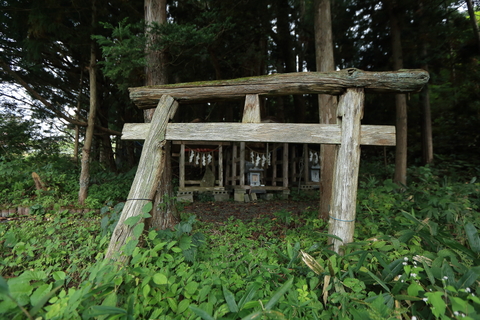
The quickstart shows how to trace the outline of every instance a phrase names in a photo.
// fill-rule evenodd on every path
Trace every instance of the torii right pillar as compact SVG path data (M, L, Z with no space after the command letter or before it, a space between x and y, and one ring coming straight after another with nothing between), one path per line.
M329 242L333 245L333 250L343 256L343 245L352 242L355 228L356 206L360 157L361 121L363 116L364 100L364 88L350 88L340 97L337 112L338 122L341 126L341 142L337 150L337 156L334 174L332 200L331 200L329 216L329 234L336 236L338 238L330 238Z

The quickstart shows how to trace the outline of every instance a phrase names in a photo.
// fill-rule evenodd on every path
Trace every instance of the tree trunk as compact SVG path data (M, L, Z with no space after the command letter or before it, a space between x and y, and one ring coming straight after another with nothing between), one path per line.
M162 165L168 168L162 172L155 197L151 218L147 219L146 224L146 228L164 229L172 227L178 222L178 214L175 206L172 182L170 142L167 142L165 148L166 152L162 160ZM147 62L145 71L146 73L146 85L162 85L168 83L167 56L165 51L150 50L148 46L158 40L156 35L150 33L148 36L147 53L146 58ZM167 22L166 0L145 0L145 17L147 28L154 23L161 25ZM151 122L155 109L144 110L145 122Z
M89 169L91 148L94 134L96 112L98 100L97 95L96 61L95 43L93 41L91 45L89 73L90 91L90 104L88 120L88 124L85 135L84 143L82 151L81 170L79 185L80 184L78 202L83 206L88 195L88 189L90 177ZM92 6L92 26L95 26L96 22L96 1L94 0Z
M471 0L466 0L468 10L474 34L475 39L477 42L477 48L480 54L480 33L477 20L476 19L474 8Z
M420 100L422 111L422 161L424 165L430 164L434 162L433 153L433 146L432 131L431 114L430 99L428 85L427 83L423 88L420 95L421 100ZM420 22L420 45L421 57L424 62L421 67L423 69L428 72L428 59L427 44L430 37L429 26L426 17L426 9L428 6L425 0L419 2L418 18Z
M407 181L407 109L406 96L403 94L395 94L396 114L396 152L394 181L401 185L406 185ZM390 19L391 35L392 51L393 67L395 71L403 68L403 60L401 38L401 29L394 0L388 0L386 2Z
M79 142L80 132L80 127L79 125L75 125L75 131L74 140L75 138L74 145L74 152L73 157L75 161L75 163L78 165ZM82 89L83 85L83 68L80 75L80 77L79 90L77 99L77 103L75 117L76 120L79 121L79 118L81 106Z
M166 0L145 0L144 4L145 6L145 16L147 39L146 57L145 80L146 78L145 85L160 85L168 83L167 62L167 57L164 51L150 49L158 39L158 35L152 34L151 29L152 24L156 24L160 25L166 23ZM154 110L147 110L144 112L145 122L150 122L152 118Z
M322 72L335 70L332 35L331 12L330 0L315 0L315 37L316 63L317 71ZM332 195L333 180L333 176L335 164L336 146L324 144L320 146L320 161L321 165L320 182L320 197L319 218L326 220L329 214ZM320 94L318 97L320 123L327 124L332 123L336 123L337 119L336 117L337 101L336 97L331 95L324 95Z

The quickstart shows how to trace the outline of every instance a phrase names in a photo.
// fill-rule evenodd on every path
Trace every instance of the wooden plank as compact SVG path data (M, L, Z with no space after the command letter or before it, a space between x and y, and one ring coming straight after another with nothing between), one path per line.
M285 143L314 143L337 144L341 143L341 127L337 124L308 124L266 123L257 124L247 123L168 123L166 136L168 140L211 141L211 142L226 141L233 142L237 141L254 142ZM383 126L361 125L361 144L366 145L372 145L395 146L395 126ZM123 140L143 140L150 124L141 123L143 124L125 124L122 137Z
M350 89L340 98L339 105L339 109L343 111L341 115L342 137L338 151L334 173L333 190L330 209L329 232L343 240L332 239L333 246L333 250L338 253L342 254L342 245L353 241L355 223L358 173L360 162L360 123L363 110L364 98L364 90L358 88Z
M327 72L309 72L278 74L237 79L186 83L157 86L150 86L130 88L130 97L137 106L142 109L155 107L160 97L166 94L170 95L181 102L193 102L232 99L243 99L246 95L273 96L297 94L331 94L338 95L343 93L348 88L362 87L368 92L383 92L396 93L419 92L429 79L429 73L423 70L405 70L382 72L370 72L352 68L344 70Z
M260 101L258 93L253 95L247 95L245 101L244 110L243 112L242 123L260 123L261 121L260 108Z
M128 240L133 241L138 240L133 233L134 227L144 222L143 218L134 226L129 226L124 223L128 218L141 215L143 206L153 200L158 186L163 169L162 165L165 151L163 148L165 144L165 133L168 121L173 116L178 104L171 96L165 96L161 98L155 111L147 134L145 140L137 171L121 215L112 235L105 257L105 259L114 259L118 261L124 262L129 258L122 254L122 248Z

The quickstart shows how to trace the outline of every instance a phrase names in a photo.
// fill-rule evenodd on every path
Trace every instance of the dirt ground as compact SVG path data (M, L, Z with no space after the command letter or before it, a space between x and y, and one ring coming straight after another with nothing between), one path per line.
M194 202L184 206L184 213L194 214L200 221L220 223L226 221L232 216L247 222L257 218L274 217L274 214L283 210L289 212L293 215L298 215L306 211L318 210L318 201L301 201L279 200L261 200L254 202L245 203L230 201L220 201L216 202L212 201L204 202Z

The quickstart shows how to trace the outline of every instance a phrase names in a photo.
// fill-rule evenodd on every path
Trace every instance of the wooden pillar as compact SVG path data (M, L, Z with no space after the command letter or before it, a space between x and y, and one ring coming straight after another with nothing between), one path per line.
M232 181L231 185L237 185L236 181L237 179L237 145L234 143L232 146L232 173L231 171L232 177Z
M274 144L274 146L272 154L272 161L271 159L272 167L272 186L276 186L277 170L277 151Z
M218 158L218 171L219 171L218 175L219 187L223 187L224 186L223 177L224 176L223 169L223 146L221 145L219 145Z
M242 187L245 186L245 142L240 142L240 147L239 164L240 168L239 173L239 183Z
M164 147L166 142L165 137L168 120L172 119L179 104L169 95L162 96L154 113L148 133L145 140L137 171L121 215L113 233L104 259L114 259L124 263L129 258L123 254L122 247L129 241L133 241L136 246L143 231L144 225L144 218L142 214L142 208L147 204L153 201L164 167L160 164L164 163L163 158L165 155ZM135 216L140 216L134 225L124 223L127 219Z
M244 108L243 112L242 123L261 123L260 100L258 94L249 94L251 95L246 95ZM242 187L245 186L245 142L240 142L240 184Z
M184 188L185 186L185 144L182 142L180 146L180 151L179 170L179 186L180 188Z
M340 146L338 147L336 163L334 172L333 193L329 215L329 233L338 237L344 241L331 238L331 243L333 243L333 250L338 253L343 254L342 245L353 241L355 223L358 174L360 159L360 123L363 115L364 97L364 92L363 88L349 88L344 95L341 96L338 107L338 115L341 120L342 133Z
M309 156L308 151L309 153L308 144L303 144L303 176L304 184L307 185L310 180L309 173Z
M289 147L288 143L284 143L283 146L283 155L282 168L283 170L282 175L283 175L282 179L283 183L283 187L288 188L289 184L288 174L288 170L289 158L288 159L289 151Z

